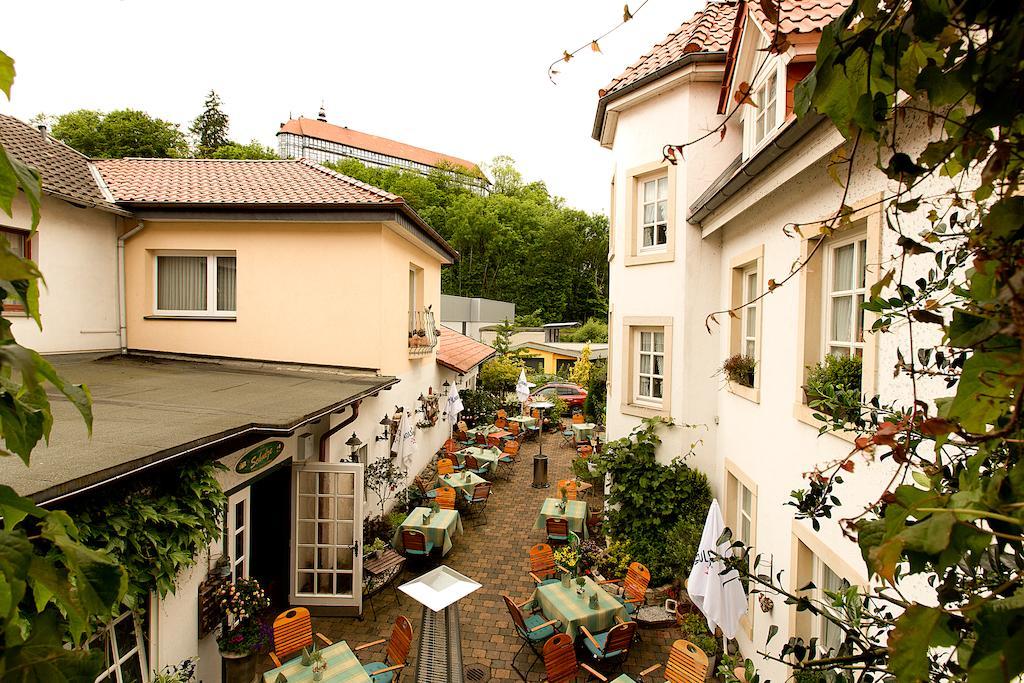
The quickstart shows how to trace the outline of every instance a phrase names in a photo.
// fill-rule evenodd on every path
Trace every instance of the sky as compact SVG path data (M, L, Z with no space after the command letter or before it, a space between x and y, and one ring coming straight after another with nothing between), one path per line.
M590 137L598 90L688 18L703 4L702 0L646 0L629 0L636 18L600 42L601 55L587 49L569 63L560 63L556 86L547 77L547 66L566 50L576 49L621 21L623 0L456 0L303 1L281 2L217 0L100 0L57 2L7 3L0 32L0 49L15 59L17 74L10 103L0 95L0 111L26 120L41 112L54 115L81 108L103 110L134 107L187 128L211 88L221 96L231 124L230 136L241 143L254 139L276 148L275 133L289 115L315 117L323 100L329 122L479 162L504 154L514 158L527 180L544 180L552 193L566 198L570 206L607 213L612 156Z

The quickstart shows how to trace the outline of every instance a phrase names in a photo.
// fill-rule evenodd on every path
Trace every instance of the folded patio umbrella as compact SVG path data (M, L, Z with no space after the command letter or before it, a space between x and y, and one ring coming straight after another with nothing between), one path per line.
M399 464L408 465L411 461L415 452L416 443L415 434L415 425L406 411L403 411L399 423L397 434L392 447L392 452L396 457Z
M534 384L527 381L525 370L525 368L521 370L519 378L517 382L515 391L518 399L521 404L525 403L529 397L530 391L530 387L535 386Z
M705 616L710 630L714 633L716 626L721 628L725 639L735 638L740 618L747 612L747 598L736 571L730 570L723 574L725 566L722 560L716 558L715 554L725 556L730 550L730 542L717 543L726 528L717 499L713 500L706 519L696 558L687 583L687 590L691 600Z
M452 383L449 390L449 394L447 398L447 410L448 420L450 424L450 434L455 424L458 422L458 416L464 408L464 406L456 384Z

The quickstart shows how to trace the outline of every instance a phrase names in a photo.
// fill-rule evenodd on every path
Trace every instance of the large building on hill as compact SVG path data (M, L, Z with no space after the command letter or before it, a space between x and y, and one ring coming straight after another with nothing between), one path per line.
M477 164L461 158L429 150L394 140L358 131L328 122L325 111L321 109L317 119L298 117L282 123L277 134L279 155L283 158L308 159L319 163L340 161L351 158L370 166L382 168L397 168L426 175L438 170L451 170L462 171L453 175L475 192L486 195L490 189L490 182Z

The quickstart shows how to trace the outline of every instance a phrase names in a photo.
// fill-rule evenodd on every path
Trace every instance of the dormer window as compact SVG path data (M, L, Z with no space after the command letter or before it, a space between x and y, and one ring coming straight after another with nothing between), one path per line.
M782 60L776 57L767 57L768 61L758 68L756 64L760 61L767 50L767 39L762 35L761 46L749 68L754 71L748 103L742 106L742 111L744 134L744 159L750 158L765 144L772 138L785 118L786 95L784 90L786 79L786 67Z
M754 98L757 108L754 118L753 146L757 147L777 127L777 86L778 82L777 75L773 72L755 92Z

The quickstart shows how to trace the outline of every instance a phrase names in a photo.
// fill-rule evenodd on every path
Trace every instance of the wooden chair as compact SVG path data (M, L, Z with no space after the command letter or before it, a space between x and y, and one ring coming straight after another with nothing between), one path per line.
M307 608L297 607L288 610L278 615L273 623L273 650L268 654L277 668L292 655L312 646L313 642L313 635L310 614ZM326 645L331 645L332 641L320 633L315 633L316 637Z
M579 445L578 445L576 449L577 453L580 457L586 458L593 454L594 448L589 444L584 443Z
M473 514L478 511L482 516L486 525L486 506L491 494L492 486L491 482L482 482L475 485L471 493L463 491L463 495L467 514Z
M498 472L507 479L511 479L515 466L518 461L520 449L520 442L511 439L503 444L502 453L497 462L498 466Z
M458 442L454 438L449 438L444 442L443 449L445 453L453 454L461 448Z
M583 424L585 421L585 416L581 413L574 413L571 418L573 424Z
M508 422L506 417L500 414L495 420L495 426L503 430L507 428Z
M628 568L626 577L622 579L613 579L600 582L602 584L622 584L622 595L615 596L626 608L627 614L632 615L645 603L646 590L650 581L650 571L642 564L638 562L632 562Z
M487 446L487 438L485 434L481 432L475 434L474 440L476 445L483 446Z
M455 470L453 463L449 458L440 458L437 463L437 472L438 476L443 476L453 474Z
M565 447L567 446L576 449L578 445L575 438L575 431L563 424L560 424L559 429L559 433L563 441L560 447Z
M436 490L429 489L421 477L417 476L414 479L415 484L422 494L429 500L436 498Z
M433 549L433 543L426 538L422 531L415 529L402 528L401 533L401 538L402 544L405 554L417 557L423 557L428 556Z
M499 409L496 413L496 418L499 419L506 419L508 416L507 411L504 409Z
M664 674L668 683L703 683L706 678L709 661L706 653L688 641L680 639L675 641L670 650L668 662ZM656 664L640 672L639 676L643 677L658 669L662 665Z
M459 464L457 453L450 453L446 451L442 451L438 456L438 462L445 460L449 461L455 472L459 472L464 469L463 465Z
M467 453L464 458L464 466L466 470L478 476L485 477L489 472L489 465L481 465L475 456L469 453Z
M547 539L549 543L566 543L569 538L568 519L560 517L549 517L546 521L546 527Z
M598 665L613 665L620 668L628 657L631 648L635 640L637 625L636 621L623 621L617 617L618 623L607 632L595 634L591 633L585 626L580 626L585 637L583 644Z
M458 429L454 430L454 438L463 447L471 445L473 441L468 434L468 428L464 427L465 423L461 422Z
M578 488L576 480L566 480L560 480L557 485L556 489L559 499L562 495L562 491L564 490L568 500L578 500Z
M449 486L442 486L437 489L437 495L435 499L441 509L455 510L456 502L456 492L454 488Z
M528 600L517 605L507 595L501 595L508 610L517 634L524 641L514 656L512 661L513 669L525 680L526 676L516 668L515 661L527 645L533 653L535 657L528 670L527 675L540 659L541 655L537 647L556 633L560 623L556 620L546 620L543 614L539 612L539 607L535 606L533 611L525 617L521 609L534 601Z
M543 585L560 580L555 576L560 572L564 572L567 570L556 564L552 547L548 544L542 542L531 547L529 552L530 568L530 575L538 585Z
M521 424L518 422L510 422L508 426L508 431L515 436L519 436L521 429Z
M543 648L543 658L547 683L563 683L574 680L582 668L590 675L604 682L609 681L606 677L586 664L578 662L572 640L567 634L558 633L547 640Z
M382 639L355 647L352 651L357 652L367 648L388 642L384 661L377 661L363 665L363 669L371 678L374 683L389 683L398 679L399 673L406 665L413 634L412 625L406 617L401 615L396 618L390 640Z

